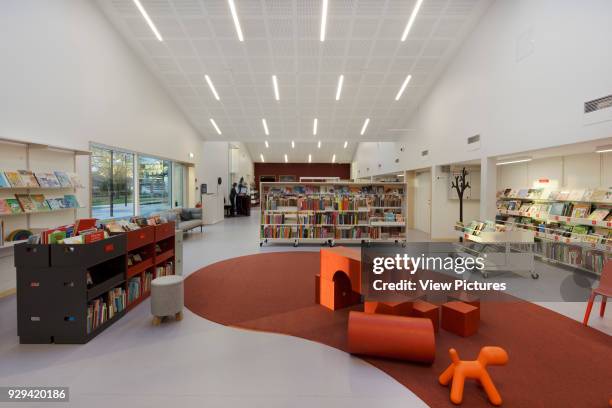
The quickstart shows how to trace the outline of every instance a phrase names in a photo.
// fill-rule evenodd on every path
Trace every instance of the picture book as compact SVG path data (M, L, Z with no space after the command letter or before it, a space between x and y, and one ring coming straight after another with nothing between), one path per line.
M64 205L63 198L47 198L46 200L51 210L58 210L64 208Z
M67 173L63 171L54 171L55 175L61 187L73 187L71 181L71 180Z
M546 198L549 200L554 200L558 199L560 192L556 190L552 190Z
M609 213L609 209L596 209L587 217L592 220L602 221L607 217Z
M70 179L72 186L76 188L84 188L84 186L81 181L79 177L76 173L67 173L67 174Z
M39 184L36 178L33 173L33 172L26 170L18 170L19 175L24 186L27 187L35 187L33 188L39 187Z
M604 202L604 201L606 194L606 190L602 189L595 189L592 194L590 200L593 202Z
M12 212L11 208L5 199L0 199L0 214L4 215L11 214L12 214Z
M582 198L582 201L588 202L592 201L592 196L595 190L591 189L587 189L584 194Z
M85 218L83 219L77 219L75 222L75 232L77 235L86 230L89 230L96 227L96 223L97 219L95 218Z
M23 211L19 202L17 199L7 198L9 199L5 199L5 201L9 207L11 211L12 214L18 214L23 212Z
M6 171L5 170L4 174L7 180L13 188L14 187L25 187L18 172Z
M57 188L61 186L58 179L57 178L53 173L45 173L37 172L36 171L35 176L40 186L40 187L51 188Z
M0 172L0 188L10 188L11 186L9 182L5 176L3 172Z
M589 214L591 205L586 203L578 204L578 203L573 206L572 214L571 212L571 217L576 218L586 218Z
M48 211L51 209L50 208L43 194L31 194L30 197L36 209L36 211Z
M604 196L603 202L607 203L612 202L612 190L607 190Z
M529 203L525 203L523 204L522 204L519 210L521 212L529 212L530 208L531 208L531 204Z
M565 203L557 202L551 204L550 212L548 212L552 215L556 215L560 216L564 215L564 212L566 207Z
M586 235L587 234L589 229L587 226L578 225L573 227L571 235L571 238L577 239L581 239L582 235Z
M569 191L560 191L556 198L556 200L568 200L570 193Z
M36 210L36 206L29 195L27 194L16 194L15 196L19 203L23 211L23 212L28 213L35 212Z
M520 189L518 192L517 197L520 198L527 198L528 194L529 194L529 190L527 189Z
M79 208L80 206L78 201L75 195L69 194L71 195L64 195L64 202L65 208Z
M583 189L578 189L576 190L571 190L570 194L569 192L568 200L571 201L582 201L582 199L585 193L585 190Z

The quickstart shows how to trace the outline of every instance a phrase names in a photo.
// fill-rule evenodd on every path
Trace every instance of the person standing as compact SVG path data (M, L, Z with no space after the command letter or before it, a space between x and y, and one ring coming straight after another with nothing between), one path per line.
M230 198L231 212L231 216L235 216L236 214L236 202L237 190L236 192L237 184L233 182L232 188L230 192Z

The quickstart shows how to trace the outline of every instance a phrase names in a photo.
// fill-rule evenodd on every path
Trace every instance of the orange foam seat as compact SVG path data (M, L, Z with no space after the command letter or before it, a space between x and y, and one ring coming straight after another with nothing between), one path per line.
M336 275L336 279L331 281L319 277L319 285L320 289L319 296L319 304L332 310L336 310L351 306L360 303L361 299L358 293L353 292L348 278L342 273Z
M413 302L408 301L404 302L391 302L369 301L365 301L364 304L364 312L369 313L387 314L391 315L406 316L410 316L413 308Z
M412 309L412 317L427 318L431 320L436 333L439 329L439 316L440 310L439 306L430 303L422 300L418 300L414 302Z
M470 336L478 332L480 319L479 308L473 306L460 301L454 301L442 304L442 318L441 325L443 329L464 337Z
M373 314L351 311L349 315L348 330L348 349L350 353L398 359L417 362L432 363L435 357L435 337L432 322L428 319L380 314Z
M361 254L359 250L343 247L320 249L320 272L321 278L330 281L334 280L337 272L343 272L349 278L353 292L361 293Z

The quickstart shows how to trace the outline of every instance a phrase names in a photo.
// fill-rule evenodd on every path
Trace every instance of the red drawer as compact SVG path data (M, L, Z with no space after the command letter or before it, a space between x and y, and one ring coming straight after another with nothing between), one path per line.
M130 251L141 247L154 242L155 236L155 227L151 226L147 226L137 230L127 232L127 250Z
M169 237L171 237L175 235L175 224L173 221L169 222L158 225L155 226L155 241L159 241Z

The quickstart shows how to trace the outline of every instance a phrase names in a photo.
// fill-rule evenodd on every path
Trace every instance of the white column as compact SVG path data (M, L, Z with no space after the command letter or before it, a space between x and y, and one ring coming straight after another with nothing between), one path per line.
M494 220L496 213L496 205L497 177L497 168L495 159L484 157L481 160L481 179L480 202L480 220Z

